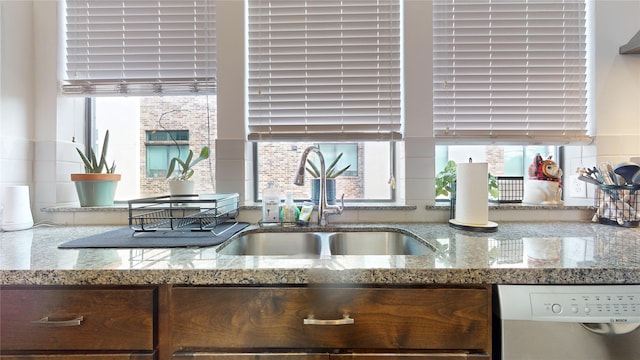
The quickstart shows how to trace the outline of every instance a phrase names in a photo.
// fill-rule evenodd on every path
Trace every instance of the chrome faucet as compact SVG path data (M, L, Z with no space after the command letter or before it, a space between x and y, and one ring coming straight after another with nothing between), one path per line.
M304 150L295 176L294 183L295 185L300 186L304 185L304 180L306 161L310 152L315 152L319 158L320 162L320 178L319 193L318 216L318 226L325 226L328 224L327 219L327 215L337 214L338 215L342 214L344 207L344 194L341 196L341 205L330 205L327 203L326 184L326 167L324 157L319 148L315 146L309 146Z

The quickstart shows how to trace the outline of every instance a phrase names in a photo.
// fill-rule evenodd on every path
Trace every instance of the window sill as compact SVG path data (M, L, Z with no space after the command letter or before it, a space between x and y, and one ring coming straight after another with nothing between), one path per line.
M339 216L330 216L329 220L333 223L410 223L414 222L431 223L438 223L447 222L449 218L450 207L448 203L425 206L389 204L379 203L347 203L343 214ZM542 205L515 204L489 204L489 220L497 222L584 221L590 221L594 213L594 208L590 206ZM42 208L41 212L44 218L43 222L52 223L58 225L128 225L128 206L125 202L111 206L98 207L63 206ZM250 204L241 206L238 220L256 223L261 219L261 204Z

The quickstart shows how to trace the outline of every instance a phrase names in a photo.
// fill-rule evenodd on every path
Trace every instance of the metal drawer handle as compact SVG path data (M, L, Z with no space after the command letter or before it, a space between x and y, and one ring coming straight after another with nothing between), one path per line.
M342 319L330 320L325 320L315 319L313 314L309 314L308 317L303 320L303 325L347 325L354 324L354 319L350 318L349 314L344 314Z
M35 325L50 327L61 327L80 326L82 321L84 320L83 316L79 316L75 318L70 320L62 320L58 321L50 320L49 317L44 317L38 320L30 322Z

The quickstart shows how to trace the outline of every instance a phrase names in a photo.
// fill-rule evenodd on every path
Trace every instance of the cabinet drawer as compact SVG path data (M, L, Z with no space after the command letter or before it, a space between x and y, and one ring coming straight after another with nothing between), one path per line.
M54 354L50 353L38 354L10 355L0 355L0 360L88 360L86 359L95 360L157 360L157 355L151 352L147 353L132 353L112 353L106 354L92 353L88 354L78 353L68 353Z
M128 289L80 289L76 288L36 289L11 289L3 288L0 293L0 350L11 350L154 350L154 322L155 290L146 288Z
M474 289L460 289L438 288L420 289L311 287L307 288L173 288L171 312L173 346L175 350L206 348L272 348L343 349L467 349L472 351L488 352L490 347L490 296L488 288ZM336 325L325 325L324 320L335 320Z
M187 353L189 354L181 353L173 354L172 360L330 360L330 354L291 353L215 353L199 352L197 353ZM385 359L389 360L393 359Z

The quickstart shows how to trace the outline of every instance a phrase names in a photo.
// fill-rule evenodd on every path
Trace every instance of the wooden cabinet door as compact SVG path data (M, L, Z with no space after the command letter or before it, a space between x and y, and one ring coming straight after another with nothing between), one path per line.
M346 360L350 359L361 360L487 360L491 358L486 354L478 354L458 353L452 352L454 353L431 353L399 354L388 353L382 354L345 354L331 355L331 360Z
M126 352L120 353L99 354L95 353L87 354L76 353L54 354L30 354L26 353L21 355L0 355L0 360L80 360L84 360L88 359L93 360L153 360L157 359L156 353L137 353Z
M214 287L186 287L173 289L170 313L174 351L188 351L192 349L308 349L331 352L335 349L385 349L416 350L466 350L470 353L490 353L491 319L490 292L488 288L461 289L449 288L416 288L406 289L384 288L346 288L321 286L305 288L274 288L254 287L236 288ZM335 321L335 325L323 325L322 321Z
M91 351L105 350L114 351L153 351L155 346L154 335L155 290L151 288L106 288L102 289L86 288L4 288L0 289L0 350L5 351L21 350L54 351L60 350Z

